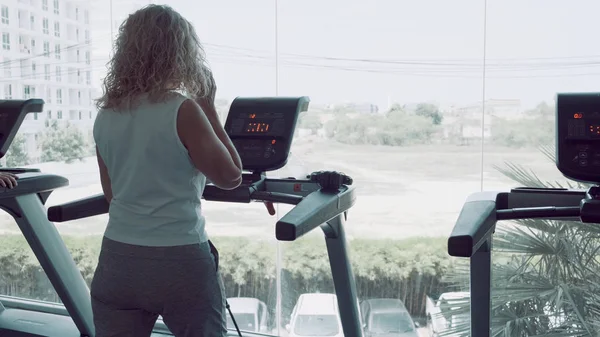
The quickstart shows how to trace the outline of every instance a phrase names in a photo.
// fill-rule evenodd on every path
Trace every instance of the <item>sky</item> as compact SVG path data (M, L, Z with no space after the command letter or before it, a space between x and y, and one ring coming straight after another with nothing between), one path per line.
M433 102L445 106L469 104L486 99L521 99L523 107L531 107L544 100L551 101L556 92L573 91L599 91L600 69L600 44L595 42L600 25L597 15L600 11L600 0L472 0L277 0L259 0L186 0L144 1L112 0L112 19L119 23L132 11L150 2L171 5L193 23L205 47L218 84L218 97L231 99L236 96L306 95L318 103L366 102L386 108L389 103ZM103 67L110 55L110 0L93 0L92 21L93 56L96 84L104 76ZM278 57L276 73L276 49Z

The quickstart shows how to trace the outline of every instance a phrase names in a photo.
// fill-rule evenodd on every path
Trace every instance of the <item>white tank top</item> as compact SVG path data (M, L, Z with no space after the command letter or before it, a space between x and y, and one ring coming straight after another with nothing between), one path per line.
M206 182L206 177L196 169L177 133L177 118L179 107L188 98L180 94L174 93L161 103L150 103L144 94L140 99L140 103L130 110L117 112L110 109L101 110L96 117L93 132L95 141L100 155L107 167L111 181L113 196L109 210L109 221L104 235L109 239L130 244L146 246L174 246L201 243L208 240L205 230L205 220L201 212L201 198Z

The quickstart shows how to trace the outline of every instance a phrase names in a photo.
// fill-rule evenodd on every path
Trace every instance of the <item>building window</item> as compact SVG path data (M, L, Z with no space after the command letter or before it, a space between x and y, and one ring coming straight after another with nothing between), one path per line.
M59 110L57 112L57 119L62 119L62 112L63 111Z
M49 64L45 64L44 67L44 79L48 81L51 80L50 71L50 66Z
M31 44L31 52L35 54L36 50L36 44L35 39L31 39L30 46Z
M55 0L53 1L54 7L54 14L59 14L59 0Z
M85 42L89 43L90 39L90 34L89 30L86 29L84 33L85 35Z
M27 85L24 85L23 90L23 95L24 99L28 99L30 98L32 94L32 90L31 86Z
M80 69L77 69L77 83L80 84L83 82L82 79L81 73Z
M83 119L82 118L82 111L79 111L78 114L79 120Z
M79 29L77 27L76 32L76 41L79 41L80 37Z
M4 87L4 98L7 99L12 99L12 84L6 84Z
M57 20L54 24L54 36L56 37L60 37L60 24Z
M34 78L35 79L37 75L36 72L36 63L34 62L33 61L31 66L32 72L32 78Z
M92 110L88 111L89 115L89 118L92 119L92 111L90 111Z
M61 82L61 68L60 66L56 66L56 80L57 82Z
M47 88L46 91L46 101L47 103L51 103L52 101L52 90L49 88Z
M85 24L89 24L89 14L88 10L85 10L84 13L84 22Z
M5 50L10 50L10 37L9 33L5 32L3 32L2 35L2 49Z
M62 91L61 89L57 89L56 94L56 98L57 104L62 104Z
M4 24L8 25L9 23L9 10L7 6L3 5L1 7L0 13L1 11L1 20L2 24Z
M76 52L76 60L78 64L80 61L80 51L79 48Z
M43 18L43 33L49 35L49 20L47 18Z
M48 0L42 0L42 8L44 11L48 11Z
M78 21L79 21L79 8L76 7L75 10L75 20Z
M35 24L35 19L33 15L31 15L30 18L30 29L33 30L34 30Z
M50 43L48 41L44 41L43 44L44 55L47 57L50 57Z
M86 83L87 85L91 85L91 73L90 71L86 71Z
M88 51L86 51L85 54L86 64L88 64L88 66L91 62L90 56L90 52Z
M55 46L55 58L59 60L61 59L61 55L59 54L61 54L60 45L58 44L56 45Z
M81 91L78 91L78 105L81 105Z
M53 111L49 110L47 112L47 117L48 119L52 119L52 112Z

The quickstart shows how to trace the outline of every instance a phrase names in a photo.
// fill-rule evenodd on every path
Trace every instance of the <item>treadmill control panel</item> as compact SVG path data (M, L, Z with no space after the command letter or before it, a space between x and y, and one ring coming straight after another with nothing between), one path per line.
M600 93L558 93L556 99L556 166L567 178L586 183L600 183Z
M237 150L241 158L244 170L263 172L276 170L284 166L287 162L299 114L307 110L310 101L308 97L290 97L241 98L237 97L232 103L225 125L225 129Z

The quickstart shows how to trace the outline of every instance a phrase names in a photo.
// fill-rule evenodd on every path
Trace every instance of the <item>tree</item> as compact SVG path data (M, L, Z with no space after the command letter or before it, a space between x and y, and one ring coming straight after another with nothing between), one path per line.
M298 122L299 128L309 129L313 135L317 134L318 130L322 128L323 124L320 117L317 113L312 112L302 112L298 118Z
M539 115L533 115L533 118L514 120L509 120L498 117L492 117L492 142L497 145L517 148L528 147L537 147L544 144L553 143L555 132L555 123L546 117Z
M81 160L86 156L87 144L84 134L76 127L67 122L59 123L56 119L46 123L46 128L42 133L40 137L40 146L42 153L42 161L46 162L51 161L64 161L69 164L75 160Z
M428 103L421 103L417 105L415 112L416 115L419 116L430 118L434 125L440 125L443 119L443 116L436 105Z
M600 230L597 225L554 220L527 219L516 221L508 226L499 225L494 236L494 244L492 280L492 337L532 336L597 336L600 332L600 261L597 256L600 249ZM563 187L584 189L589 186L575 182L554 182L542 181L532 172L519 165L507 163L505 167L496 167L501 173L523 186L534 187ZM468 324L462 324L445 331L442 335L468 335ZM543 146L542 151L553 163L555 160L554 148ZM454 274L455 282L465 284L465 275ZM468 312L468 300L462 308L455 307L453 310Z
M26 139L22 134L17 134L13 140L10 147L5 156L6 162L7 167L16 167L23 166L29 164L30 159L27 153L26 146Z
M526 116L538 117L549 118L553 119L555 114L555 106L553 105L549 105L549 104L545 102L540 102L536 107L525 112Z

